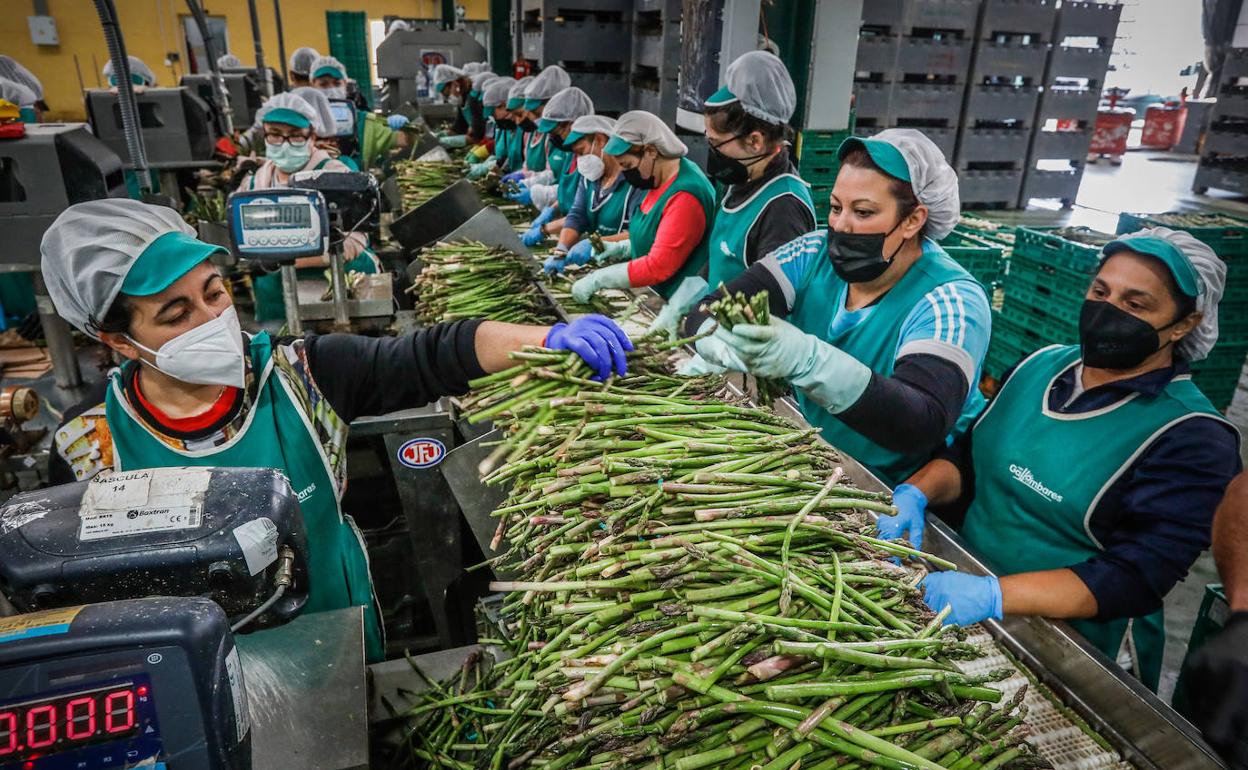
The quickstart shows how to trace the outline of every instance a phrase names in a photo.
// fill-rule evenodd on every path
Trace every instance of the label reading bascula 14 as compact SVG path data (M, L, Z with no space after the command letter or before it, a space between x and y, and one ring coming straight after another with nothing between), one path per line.
M211 470L202 468L148 469L110 474L93 479L88 485L80 506L79 541L89 541L147 533L192 529L201 526L203 521L202 502L211 479Z

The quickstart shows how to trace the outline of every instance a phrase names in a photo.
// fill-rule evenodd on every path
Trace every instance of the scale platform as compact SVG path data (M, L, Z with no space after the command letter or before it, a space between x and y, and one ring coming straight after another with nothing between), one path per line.
M327 321L335 319L333 301L322 300L328 285L323 279L309 279L298 281L298 297L300 318L305 321ZM393 295L384 298L366 299L347 299L347 310L349 317L353 319L390 317L394 311Z

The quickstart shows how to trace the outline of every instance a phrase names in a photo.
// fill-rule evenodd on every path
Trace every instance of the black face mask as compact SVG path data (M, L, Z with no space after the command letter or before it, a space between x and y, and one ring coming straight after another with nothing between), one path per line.
M901 225L901 219L897 224L886 233L852 233L830 230L829 235L828 251L836 274L847 283L865 283L879 278L887 269L892 260L904 245L905 241L886 259L883 254L883 248L887 237Z
M535 121L530 118L526 118L518 125L526 132L530 133L536 131L537 125Z
M564 143L564 139L560 137L552 131L547 135L549 139L551 146L555 149L563 151L568 151L570 148Z
M495 119L495 124L497 128L510 131L515 129L517 125L514 119L508 118Z
M747 181L749 177L749 168L768 156L768 152L761 154L744 158L733 158L721 152L719 148L741 137L735 136L717 145L708 144L708 152L707 174L712 180L729 185L741 184Z
M653 163L651 164L652 168L652 174L648 177L642 177L640 170L640 161L637 167L630 169L623 169L622 174L623 178L631 185L636 188L648 190L656 187L656 180L653 175ZM644 163L644 155L642 161Z
M1083 363L1097 369L1126 370L1135 368L1160 349L1158 333L1178 323L1180 319L1159 328L1106 301L1094 300L1085 300L1080 313L1079 332Z

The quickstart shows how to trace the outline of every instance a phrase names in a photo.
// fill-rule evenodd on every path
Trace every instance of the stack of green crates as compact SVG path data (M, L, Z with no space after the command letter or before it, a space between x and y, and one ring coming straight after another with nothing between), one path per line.
M956 229L939 243L949 255L983 285L988 296L992 297L995 288L1002 277L1004 247L1000 244L964 231Z
M832 131L803 131L800 135L798 145L798 167L803 180L810 184L815 208L818 228L825 226L828 218L830 197L840 165L837 153L841 143L852 134L852 125L850 130Z
M999 377L1025 355L1047 345L1077 343L1079 314L1091 279L1099 263L1100 243L1111 241L1113 235L1085 229L1059 230L1020 227L1015 230L1014 245L1007 272L1003 279L1004 297L1000 312L994 314L992 336L985 368L990 376ZM1079 234L1079 240L1071 240L1062 234Z
M1133 214L1124 212L1119 216L1118 234L1134 232L1143 228L1161 226L1186 231L1210 246L1227 265L1227 283L1219 309L1219 336L1217 344L1206 359L1193 365L1193 380L1218 409L1226 409L1235 393L1248 352L1248 221L1222 214L1198 213Z

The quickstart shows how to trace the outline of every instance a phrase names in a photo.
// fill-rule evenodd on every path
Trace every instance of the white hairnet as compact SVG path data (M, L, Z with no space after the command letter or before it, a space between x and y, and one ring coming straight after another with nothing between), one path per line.
M390 23L386 33L387 35L392 34L397 31L412 31L412 26L408 21L401 19L395 19Z
M271 112L277 109L286 109L294 111L306 118L316 133L320 135L320 131L317 127L322 120L317 111L309 101L293 92L284 92L275 95L267 100L257 112L257 120L263 123Z
M547 101L558 93L570 86L570 77L564 69L557 65L551 65L540 72L529 85L525 92L525 99Z
M440 64L435 66L432 75L432 84L436 87L453 81L465 76L465 71L448 64Z
M332 67L341 73L343 79L345 80L347 71L345 66L339 60L332 56L323 55L316 58L312 63L309 73L310 77L316 77L315 73L320 69L324 67Z
M615 119L602 115L590 114L575 118L570 128L570 132L587 135L596 134L611 135L615 131L617 123Z
M728 66L725 77L725 87L732 94L722 96L718 93L707 100L706 105L714 107L738 101L746 113L771 124L787 124L796 109L796 91L791 77L782 61L774 54L764 51L751 51L739 57Z
M1190 362L1204 360L1217 342L1219 332L1218 317L1218 306L1223 295L1226 282L1227 266L1209 245L1197 239L1188 232L1161 227L1144 229L1115 239L1129 244L1131 239L1144 237L1157 238L1167 241L1183 254L1194 268L1198 281L1198 294L1195 308L1203 316L1200 324L1177 343L1176 350Z
M594 110L594 104L588 95L582 89L575 87L568 87L555 94L546 105L542 115L543 119L559 122L572 121L583 116L593 114Z
M243 65L237 56L229 53L227 53L218 57L217 62L217 66L222 69L229 68L241 68Z
M499 76L487 70L471 75L472 90L481 92L484 85Z
M512 99L523 99L526 91L534 78L533 76L525 76L515 82L508 92L507 97L509 101Z
M37 100L36 94L26 86L22 84L7 78L0 77L0 98L20 107L32 107Z
M6 55L0 55L0 77L14 81L27 87L36 95L36 100L44 99L44 90L41 82L31 71L11 57Z
M153 241L171 231L179 231L194 237L195 231L173 209L124 198L107 198L73 205L64 210L48 228L41 241L41 269L50 296L60 316L77 328L93 336L92 319L100 320L112 304L133 264Z
M482 92L482 103L485 108L492 108L502 106L507 101L509 92L514 86L516 81L509 77L497 77L486 83Z
M289 63L289 70L297 74L307 77L310 73L313 62L320 57L319 52L310 47L301 47L292 53Z
M682 157L687 154L688 148L658 116L643 110L625 112L617 121L613 135L633 145L653 145L664 157Z
M312 127L318 137L331 137L335 135L336 127L334 116L331 108L329 99L324 90L309 86L302 86L292 89L290 93L298 96L308 102L316 114L316 120L312 121Z
M461 68L466 75L473 75L482 72L488 69L488 63L484 62L470 62L463 65Z
M139 75L144 81L146 85L151 86L155 85L156 81L156 77L154 73L142 60L135 56L131 55L127 57L132 76ZM106 79L112 76L113 72L113 63L111 59L103 66L103 74Z
M935 143L919 130L906 128L893 128L882 131L870 138L887 142L897 148L905 160L910 173L911 184L917 198L928 209L927 235L938 241L947 236L955 228L960 216L960 195L957 175Z

